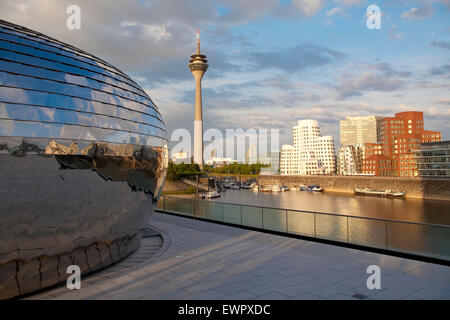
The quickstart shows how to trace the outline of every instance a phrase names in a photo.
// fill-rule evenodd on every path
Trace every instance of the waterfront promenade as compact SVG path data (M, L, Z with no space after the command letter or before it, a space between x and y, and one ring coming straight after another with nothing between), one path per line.
M143 244L138 251L114 266L82 279L82 289L70 291L64 286L32 296L27 299L450 299L450 267L308 241L243 229L159 213L154 213L150 225L161 235L143 239ZM381 269L381 290L369 290L366 286L366 268L370 265L378 265Z

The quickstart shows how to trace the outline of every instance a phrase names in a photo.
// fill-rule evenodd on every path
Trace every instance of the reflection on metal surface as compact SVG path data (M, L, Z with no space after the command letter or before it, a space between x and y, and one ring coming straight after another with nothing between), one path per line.
M139 246L140 238L161 192L168 165L168 153L165 127L158 109L144 91L126 75L110 64L83 51L34 31L0 20L0 299L24 294L65 280L67 276L64 268L71 264L78 264L83 272L95 271L123 258Z
M166 163L167 155L164 148L158 147L150 147L120 144L92 143L80 150L76 141L65 141L67 145L51 139L43 150L38 146L44 142L35 140L36 144L31 143L36 139L22 139L19 145L10 141L8 145L7 139L0 137L0 154L6 152L15 157L22 157L29 153L45 156L49 156L54 155L57 162L61 165L61 169L93 170L106 181L120 181L127 182L132 191L141 191L152 196L155 201L161 192L162 186L166 173L167 167Z

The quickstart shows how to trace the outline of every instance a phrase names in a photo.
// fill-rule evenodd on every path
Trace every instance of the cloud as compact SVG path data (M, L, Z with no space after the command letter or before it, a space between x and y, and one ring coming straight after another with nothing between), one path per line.
M328 27L331 26L335 25L334 24L332 20L328 19L326 19L323 24Z
M405 87L406 81L392 77L388 77L377 74L370 72L366 72L355 77L350 74L344 74L339 80L338 78L338 83L335 87L338 93L337 99L341 100L349 97L362 95L364 91L392 91L400 89Z
M445 65L437 66L430 68L429 73L431 75L450 75L450 65Z
M402 18L407 19L421 20L430 17L434 12L434 8L430 5L431 6L427 6L419 8L411 8L411 9L407 11L402 13Z
M324 13L328 16L332 16L343 13L342 9L338 7L334 7Z
M139 36L143 38L149 38L157 42L163 39L168 39L172 35L167 29L165 25L161 25L143 24L138 22L126 21L120 22L120 26L123 30L122 36Z
M340 1L338 0L334 2L336 2L340 3L344 6L360 6L367 3L367 0L342 0Z
M433 40L430 44L433 46L444 49L450 50L450 41L441 41Z
M399 32L397 32L397 25L394 25L389 28L389 34L388 36L389 40L398 41L403 39L403 34Z
M317 67L332 63L346 56L345 54L338 51L316 45L307 41L297 46L279 51L263 52L255 52L248 55L249 62L254 65L252 69L260 70L272 68L288 72L299 71L312 67Z
M438 104L450 105L450 98L439 98L441 99L436 99L432 101L431 102L431 103Z
M190 54L195 51L195 34L198 26L201 32L202 48L210 65L203 82L204 94L203 98L205 127L223 128L278 127L286 134L281 139L291 139L291 127L296 119L319 118L324 132L335 134L338 129L338 121L348 115L371 114L392 115L394 109L407 110L398 107L399 103L415 102L427 106L426 96L436 99L448 93L448 60L435 60L429 65L411 55L419 53L418 49L408 56L408 70L395 64L407 55L393 56L386 39L380 40L385 62L374 60L364 64L361 59L372 59L377 53L370 44L359 52L350 52L349 42L356 34L346 35L343 42L332 39L331 29L323 35L320 24L326 18L329 26L337 15L349 10L347 6L363 6L372 2L361 0L322 1L306 0L261 0L256 3L242 0L195 1L175 0L153 0L103 1L78 0L74 1L81 7L82 27L81 31L70 31L65 28L66 6L73 3L68 0L6 0L0 2L0 18L40 31L103 58L139 81L159 107L166 123L168 132L176 128L193 129L194 105L194 80L187 66ZM401 40L411 31L403 28L404 36L394 26L387 31L391 40ZM275 28L267 33L273 35L275 29L287 33L267 42L266 28L275 20ZM293 32L297 27L318 28L312 34ZM430 45L449 50L449 43L445 41L433 41ZM425 82L413 82L418 72L428 77ZM301 42L313 36L320 37L320 43ZM449 104L439 103L436 107L447 108ZM418 42L416 48L424 47ZM343 63L352 60L352 65ZM315 16L319 18L304 21ZM288 30L292 24L292 34ZM437 21L439 27L443 22Z
M291 0L291 2L293 6L302 16L306 17L310 17L316 14L322 7L322 1L320 0Z
M363 64L359 66L359 68L363 68L367 70L372 70L380 72L384 77L399 76L403 77L407 77L411 75L411 71L399 71L393 68L389 63L383 62L378 62L380 63L368 64Z

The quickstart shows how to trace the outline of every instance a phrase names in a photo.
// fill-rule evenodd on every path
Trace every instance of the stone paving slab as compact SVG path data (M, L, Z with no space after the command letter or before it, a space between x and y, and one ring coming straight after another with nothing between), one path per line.
M144 251L152 250L152 258L145 260L142 251L111 268L82 280L82 290L69 291L64 286L30 297L30 299L249 299L341 299L450 299L450 267L341 247L253 231L169 215L154 213L150 225L161 233L164 243L159 249L148 246ZM369 265L378 265L381 269L381 290L369 290L366 285L367 277L366 270Z

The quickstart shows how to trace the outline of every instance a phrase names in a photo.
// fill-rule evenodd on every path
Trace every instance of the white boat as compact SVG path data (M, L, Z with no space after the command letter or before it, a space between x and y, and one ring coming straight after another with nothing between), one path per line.
M259 187L256 183L252 183L250 186L250 190L251 189L254 191L259 191Z
M220 193L214 190L208 192L206 192L204 198L211 199L220 197L221 195Z
M239 190L240 188L239 183L233 183L230 185L230 189L235 190Z
M243 189L249 189L251 188L249 184L245 182L241 182L240 187Z
M272 192L272 186L268 185L264 185L266 186L263 186L261 190L264 192Z
M302 183L299 187L299 190L304 191L304 190L308 190L308 186L303 184Z
M279 185L273 185L272 188L272 192L281 192L283 191L281 186Z
M298 187L294 186L290 188L290 191L298 191L301 189Z
M288 186L284 185L282 185L281 188L283 192L286 191L290 191L290 188Z

